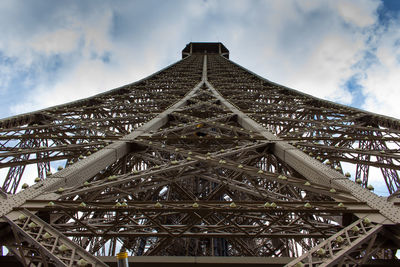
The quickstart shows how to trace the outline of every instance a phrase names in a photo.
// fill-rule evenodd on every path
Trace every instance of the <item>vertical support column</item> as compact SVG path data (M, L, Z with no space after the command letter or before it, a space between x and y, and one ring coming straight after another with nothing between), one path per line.
M117 255L117 257L118 267L129 267L128 257L128 253L122 249Z
M207 75L207 55L204 55L203 64L202 79L202 81L203 83L207 83L207 78L208 80Z

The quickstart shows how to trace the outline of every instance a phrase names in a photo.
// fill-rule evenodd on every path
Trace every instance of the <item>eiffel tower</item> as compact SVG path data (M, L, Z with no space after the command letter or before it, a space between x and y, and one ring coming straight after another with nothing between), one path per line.
M357 266L400 265L397 255L400 244L399 169L400 121L395 119L320 99L269 81L229 60L229 50L221 43L189 43L183 50L181 60L142 80L84 99L0 120L0 167L4 174L0 205L1 218L0 233L2 248L1 266L117 266L116 254L126 250L130 266L250 266ZM370 179L388 190L385 197L375 194Z

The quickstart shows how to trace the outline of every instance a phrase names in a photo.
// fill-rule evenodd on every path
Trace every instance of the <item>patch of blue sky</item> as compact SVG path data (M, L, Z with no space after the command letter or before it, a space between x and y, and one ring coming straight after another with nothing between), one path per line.
M113 40L120 39L125 36L125 35L127 31L126 27L125 18L118 12L114 11L112 17L112 21L111 26L109 32Z
M10 57L3 53L3 51L0 51L0 64L4 66L10 66L14 64L15 64L17 59L12 57Z
M357 68L363 70L364 70L375 64L379 64L379 60L376 55L376 48L370 48L369 50L365 51L363 57L358 63L353 66L353 68Z
M101 54L95 53L97 52L92 52L90 58L92 60L100 60L104 63L111 63L112 55L113 54L109 51L106 51Z
M1 50L0 52L0 96L4 97L7 93L7 90L9 82L14 72L14 66L16 63L17 59L15 58L9 57L5 55Z
M165 18L170 14L174 14L174 6L163 2L149 0L151 1L135 2L131 2L126 5L124 9L117 8L113 10L112 20L112 24L109 31L111 37L116 41L120 42L135 39L135 47L138 44L144 44L148 41L146 37L152 34L152 29L157 29L160 24L166 21L166 25L168 25L168 19ZM139 37L141 38L134 38Z
M365 78L367 78L364 71L372 66L372 65L379 64L379 61L375 54L375 48L371 48L371 49L364 52L364 55L360 61L355 64L351 67L354 71L354 74L344 82L342 86L349 91L352 95L352 102L350 105L357 108L362 108L363 105L366 99L363 93L363 87L360 81Z
M19 65L18 60L16 59L5 57L0 54L0 64L4 67L9 69L7 84L5 84L6 89L0 88L0 106L4 107L8 107L13 103L17 103L29 94L28 92L34 89L37 84L44 81L52 83L57 81L57 72L64 70L64 61L63 56L56 54L49 56L36 57L36 60L31 65L27 66ZM0 108L0 118L8 117L13 115L10 109ZM2 79L5 77L0 77Z
M313 51L313 49L309 49L316 46L320 40L320 36L325 34L327 30L333 22L333 16L329 14L329 10L318 9L310 12L299 21L294 20L292 21L288 20L282 29L281 33L279 35L279 43L283 49L295 52L296 56L303 55L310 55Z
M345 82L344 86L351 92L352 96L352 101L351 106L358 108L362 108L362 107L365 102L365 97L362 92L363 87L359 84L360 77L361 76L356 74L351 77Z
M400 1L396 0L382 0L383 5L384 9L385 9L391 12L399 12L400 10Z
M15 71L10 78L7 83L8 89L2 91L0 99L0 107L9 107L13 103L18 103L23 96L26 95L29 88L27 80L31 80L32 74L31 70L26 70L22 69L24 70ZM7 117L12 115L9 109L0 108L0 117L2 118Z
M378 9L377 11L380 24L386 24L392 19L396 17L398 17L400 10L400 1L398 0L382 0L382 5Z
M65 57L58 54L53 54L53 55L43 58L39 64L40 64L41 69L47 73L52 73L56 72L61 69L64 65L64 61L63 57Z
M107 51L103 53L101 57L100 57L103 62L106 63L110 63L111 61L111 52Z

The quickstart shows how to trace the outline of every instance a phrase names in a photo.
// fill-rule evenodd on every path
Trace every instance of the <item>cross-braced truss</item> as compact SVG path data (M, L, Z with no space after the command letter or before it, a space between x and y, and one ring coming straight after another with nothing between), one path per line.
M89 98L0 121L0 167L5 170L0 210L2 217L2 245L25 266L106 266L106 256L114 256L123 248L132 256L237 256L264 257L266 263L276 264L275 258L283 258L288 266L360 266L367 263L396 261L399 238L400 209L397 204L400 181L398 176L400 121L315 98L273 83L259 77L225 58L227 52L198 53L194 42L186 58L141 81ZM381 183L385 184L390 198L379 197L371 191L371 168L381 169ZM26 177L24 171L36 165L37 178ZM354 182L345 171L348 166L352 166Z

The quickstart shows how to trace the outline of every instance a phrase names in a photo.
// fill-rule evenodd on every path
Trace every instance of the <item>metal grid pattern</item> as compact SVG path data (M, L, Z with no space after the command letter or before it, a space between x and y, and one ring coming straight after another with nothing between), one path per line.
M0 167L9 168L4 182L1 209L5 228L3 245L25 265L105 266L100 259L114 256L123 246L131 256L241 256L265 257L266 262L276 262L273 258L294 259L286 266L330 266L337 264L357 266L375 260L395 260L399 241L396 223L400 223L400 210L397 205L399 124L397 120L321 100L270 82L233 63L220 54L206 54L196 53L143 80L90 98L35 112L1 120ZM391 198L382 198L368 190L369 167L379 167ZM24 169L29 164L36 164L39 178L36 184L20 191ZM355 182L345 176L343 162L355 164ZM47 173L59 159L65 164L56 174Z

